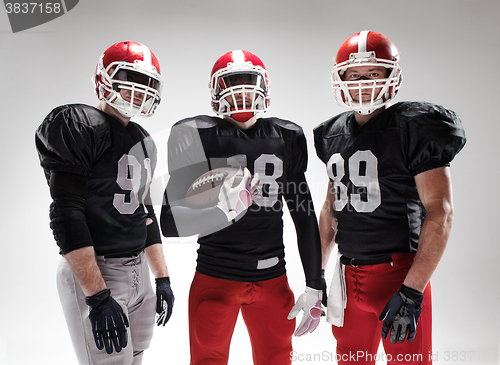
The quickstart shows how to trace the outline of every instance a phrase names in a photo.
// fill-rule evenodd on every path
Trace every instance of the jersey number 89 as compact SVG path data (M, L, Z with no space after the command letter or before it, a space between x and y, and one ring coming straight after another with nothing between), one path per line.
M362 213L369 213L374 211L381 203L381 194L378 176L378 161L376 156L370 151L356 151L348 160L348 176L353 185L357 187L364 187L366 190L366 199L362 199L361 194L349 193L346 185L341 182L346 173L344 158L338 153L332 155L327 164L327 172L335 190L335 207L336 211L342 211L349 202L356 211Z

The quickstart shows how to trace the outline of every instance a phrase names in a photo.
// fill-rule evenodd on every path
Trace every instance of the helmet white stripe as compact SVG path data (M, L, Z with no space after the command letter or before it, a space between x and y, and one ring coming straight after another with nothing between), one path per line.
M370 31L363 31L359 33L358 49L358 53L361 52L367 52L367 40L368 32Z
M237 51L233 51L232 54L234 63L238 64L242 64L245 62L245 58L244 54L242 50L235 50Z
M151 65L152 65L152 58L150 49L146 46L140 43L139 44L141 45L143 53L143 61L148 64Z

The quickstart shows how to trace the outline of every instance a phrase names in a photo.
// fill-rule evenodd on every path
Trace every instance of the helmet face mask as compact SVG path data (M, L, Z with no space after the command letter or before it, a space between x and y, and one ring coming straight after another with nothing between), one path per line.
M240 122L245 122L258 112L264 112L270 107L270 82L268 74L262 62L259 58L247 51L231 51L222 56L215 64L212 72L209 85L212 101L211 100L212 109L219 115L227 115Z
M114 45L104 52L100 59L93 79L98 97L117 110L126 117L139 116L151 116L160 102L163 82L160 73L158 61L152 52L144 45L133 42L122 42Z
M379 33L364 31L354 35L347 39L338 51L336 62L332 70L332 86L336 102L340 105L355 111L360 114L366 115L388 104L395 96L400 87L402 80L402 73L399 61L399 54L395 46L390 39ZM387 69L387 76L382 78L371 78L361 77L356 80L345 80L345 74L350 69L358 67L382 67ZM352 93L359 95L367 89L371 92L370 100L354 100Z

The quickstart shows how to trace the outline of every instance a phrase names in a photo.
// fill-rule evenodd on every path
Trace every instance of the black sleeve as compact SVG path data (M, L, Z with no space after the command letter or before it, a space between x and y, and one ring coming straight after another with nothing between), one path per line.
M321 244L317 219L308 185L304 173L287 174L287 184L284 190L284 194L287 205L296 229L298 246L306 280L306 285L317 290L321 290Z
M168 195L165 193L164 203L161 211L160 222L162 233L165 237L184 237L198 234L204 236L215 232L233 223L227 221L227 217L217 206L200 209L195 209L181 205L177 205L171 206L168 201Z
M170 176L165 190L160 219L162 234L166 237L184 237L198 234L202 236L215 232L231 224L224 213L215 206L202 209L195 209L187 205L185 201L186 192L190 186L197 178L210 169L195 122L188 124L175 124L171 131L168 142L168 167Z
M161 243L162 243L159 225L152 205L145 205L145 207L147 211L147 218L148 218L152 219L152 223L150 223L147 227L147 236L146 240L145 247L148 247L154 244Z
M90 111L86 109L66 105L54 109L44 120L37 130L35 136L35 142L40 161L41 166L48 171L64 171L83 175L87 175L95 161L105 149L109 147L110 139L108 136L109 130L103 118L98 116L93 119L94 123L88 119Z
M403 137L407 152L408 166L413 175L432 169L449 165L457 153L462 149L466 142L465 133L459 117L452 111L437 105L425 103L419 107L424 110L421 112L417 109L416 115L411 118L406 125L406 133Z
M294 138L293 143L289 144L291 151L289 152L290 158L290 162L288 170L288 173L300 173L305 172L307 168L308 156L307 144L305 136L301 127Z
M160 218L160 223L161 233L166 237L180 237L180 236L177 230L171 209L171 207L169 203L168 198L167 190L165 188L164 196L161 209Z
M320 125L313 129L314 143L316 153L319 159L325 163L326 163L325 158L324 147L323 128L324 128L323 124Z
M83 175L66 172L55 171L50 174L49 186L53 201L50 206L50 226L57 243L60 248L60 253L64 254L83 247L93 246L93 243L85 215L87 190L87 178Z

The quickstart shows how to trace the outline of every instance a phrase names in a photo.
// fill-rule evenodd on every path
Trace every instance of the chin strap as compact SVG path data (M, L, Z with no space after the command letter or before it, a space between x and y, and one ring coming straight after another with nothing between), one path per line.
M234 113L230 115L235 121L242 123L246 122L254 116L256 114L253 112L241 112L239 113Z

